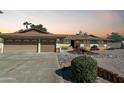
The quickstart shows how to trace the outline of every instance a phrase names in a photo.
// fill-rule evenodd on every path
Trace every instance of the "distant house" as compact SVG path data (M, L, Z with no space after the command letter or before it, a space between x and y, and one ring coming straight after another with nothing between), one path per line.
M36 29L28 29L20 32L10 33L4 33L0 34L0 52L3 53L24 53L24 52L28 53L32 53L49 52L56 52L60 50L64 47L68 48L70 47L74 48L78 47L82 47L88 49L95 45L100 49L106 49L107 47L107 40L103 38L98 37L93 35L85 35L87 36L79 35L65 35L59 34L61 35L53 34L48 32L40 31Z

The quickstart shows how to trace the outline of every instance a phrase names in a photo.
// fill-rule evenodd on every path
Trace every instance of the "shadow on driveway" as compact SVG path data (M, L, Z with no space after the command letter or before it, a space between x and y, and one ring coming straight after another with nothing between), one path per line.
M56 70L56 74L60 76L65 80L75 83L75 82L72 77L73 77L71 70L71 67L66 67Z

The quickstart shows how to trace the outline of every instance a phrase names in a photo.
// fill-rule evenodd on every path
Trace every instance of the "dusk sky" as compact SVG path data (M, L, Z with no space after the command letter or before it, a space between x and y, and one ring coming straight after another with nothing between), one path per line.
M114 11L105 10L107 11L98 10L100 11L90 10L92 11L84 10L62 10L53 10L55 11L49 10L50 11L44 10L16 10L18 11L14 10L7 11L7 10L2 14L0 14L0 32L5 33L9 33L17 31L20 29L25 29L25 26L23 26L23 22L27 21L34 24L42 24L47 28L48 32L54 33L57 34L75 34L81 30L84 32L86 32L89 34L93 34L99 36L105 37L107 35L105 34L109 34L112 32L117 32L122 34L123 36L124 34L124 11L118 11L120 10Z

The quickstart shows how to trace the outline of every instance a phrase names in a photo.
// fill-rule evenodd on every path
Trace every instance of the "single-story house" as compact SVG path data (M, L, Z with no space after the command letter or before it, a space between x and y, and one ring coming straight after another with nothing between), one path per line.
M87 48L85 49L90 49L91 47L95 45L99 47L97 48L103 49L107 48L107 40L103 38L98 37L93 35L85 35L87 36L79 35L62 35L54 34L47 32L42 31L35 29L27 29L22 31L11 33L1 33L0 36L0 52L3 53L16 53L21 52L19 53L27 52L31 53L50 52L55 52L60 51L63 47L70 48L68 47L76 48L77 46Z
M62 36L58 36L51 33L42 31L35 29L28 29L20 32L10 33L6 33L0 34L0 45L1 53L15 53L19 52L21 53L25 52L34 53L39 52L37 53L44 52L56 52L56 40L59 39L63 38Z

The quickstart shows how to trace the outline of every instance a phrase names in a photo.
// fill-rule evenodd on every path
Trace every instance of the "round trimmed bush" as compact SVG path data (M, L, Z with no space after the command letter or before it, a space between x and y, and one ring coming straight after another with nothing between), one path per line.
M81 56L74 58L71 62L71 68L74 80L76 81L74 82L87 83L94 83L96 79L97 75L97 61L96 60L89 56Z
M99 50L99 48L95 45L91 47L90 50Z

